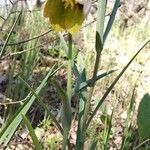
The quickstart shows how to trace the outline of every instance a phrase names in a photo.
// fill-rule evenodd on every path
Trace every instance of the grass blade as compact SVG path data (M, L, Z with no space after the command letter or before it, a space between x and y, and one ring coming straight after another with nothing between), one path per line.
M99 141L94 139L91 144L89 150L95 150L98 142Z
M64 52L67 57L68 54L68 47L66 42L62 34L63 33L59 33L60 42L61 42Z
M112 111L111 115L108 121L108 125L106 126L108 126L106 130L107 130L106 133L104 141L104 150L107 150L108 148L108 141L109 139L112 126L112 123L113 111Z
M145 144L150 142L150 139L148 139L144 141L137 146L138 147L133 148L133 150L139 150L139 148L143 146Z
M84 146L85 145L80 143L84 143L83 133L82 129L83 131L83 120L84 108L86 100L86 94L87 90L86 88L84 89L79 91L79 102L78 106L79 104L78 113L79 113L78 116L78 124L77 133L76 146L76 150L82 149L80 150L82 150ZM84 67L78 78L77 79L77 88L79 87L81 82L85 82L86 80L86 71Z
M66 147L68 136L71 124L71 119L72 115L70 103L68 98L67 94L60 85L58 81L54 79L51 80L51 81L54 86L54 88L55 86L57 90L60 97L62 101L62 118L63 134L63 149L67 148Z
M35 150L42 150L42 146L41 146L35 133L33 128L32 127L31 123L29 121L26 116L22 115L23 120L27 127L29 131L29 133L32 139L34 146L35 146Z
M130 135L131 123L131 112L133 111L134 107L135 94L136 84L135 85L133 89L132 95L129 106L127 112L127 117L125 121L125 125L123 137L122 139L121 150L123 150L127 149L129 144L129 140L128 139Z
M114 22L117 11L120 4L120 0L116 0L112 11L107 25L106 29L104 33L103 40L104 43L112 27L113 23Z
M93 80L94 82L93 78L90 79L81 83L80 82L79 90L78 88L77 92L81 90L86 88L92 84L93 84ZM106 72L96 76L96 81L97 81L102 78L105 77L110 74L116 71L117 70L113 70Z

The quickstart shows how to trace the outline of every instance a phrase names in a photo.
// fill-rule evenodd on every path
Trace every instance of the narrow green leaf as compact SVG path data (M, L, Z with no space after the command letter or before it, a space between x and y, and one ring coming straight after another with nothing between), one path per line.
M86 82L86 71L84 66L81 71L82 72L79 72L75 63L74 62L73 71L76 78L75 86L73 90L73 95L77 94L79 95L78 110L78 122L77 137L76 144L76 148L77 150L79 146L81 148L80 144L81 140L82 132L81 132L83 124L83 116L84 108L86 100L86 91L87 89L83 87L82 91L81 89L80 91L80 84Z
M98 142L98 140L93 139L93 140L89 149L90 150L95 150Z
M68 47L66 42L62 34L63 33L59 33L60 43L61 41L62 46L66 56L68 56Z
M80 83L80 86L78 91L82 90L82 89L86 88L92 84L93 84L93 80L94 81L92 78L84 82ZM106 72L96 76L96 81L97 81L102 78L105 77L110 74L116 71L117 70L113 70Z
M64 121L64 126L65 128L69 128L69 127L71 123L71 110L67 95L66 93L62 88L57 80L53 79L51 80L53 85L55 86L62 101L63 107L63 120L61 121Z
M128 139L130 135L131 125L131 112L134 111L134 107L133 109L135 96L136 83L133 89L132 95L129 106L127 112L127 117L125 121L125 125L123 137L122 139L121 150L123 150L127 149L129 144L129 140Z
M148 139L146 140L141 143L136 147L131 150L140 150L140 146L141 147L145 144L147 143L147 145L150 141L150 139Z
M86 99L87 90L86 88L84 89L79 91L79 102L78 106L79 104L78 113L79 113L78 116L78 124L77 133L76 146L76 150L82 150L84 146L83 130L83 118L84 110ZM77 88L78 90L78 86L79 88L81 82L85 82L86 80L86 72L84 67L81 73L79 73L79 77L77 79L77 86L78 84Z
M26 116L22 115L23 120L27 127L29 131L29 133L32 139L34 146L35 146L35 150L42 150L42 146L41 146L35 133L33 128L32 127L31 123L29 121Z
M110 17L106 28L104 34L103 39L103 41L104 43L112 27L113 23L114 22L117 11L120 4L120 0L116 0L112 11Z
M110 118L106 118L108 119L107 130L106 128L106 133L104 141L104 150L107 150L108 148L108 141L110 137L111 127L112 129L112 123L113 111L112 112Z
M54 86L54 88L55 86L57 90L60 97L62 101L62 118L63 134L63 149L67 148L66 147L68 136L71 125L71 121L72 115L70 103L68 99L67 93L66 93L60 85L58 81L54 79L51 80L51 81Z

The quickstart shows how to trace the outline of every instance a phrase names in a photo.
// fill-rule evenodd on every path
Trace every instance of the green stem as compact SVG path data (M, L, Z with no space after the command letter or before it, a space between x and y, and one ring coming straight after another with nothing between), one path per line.
M72 36L69 32L69 44L68 59L68 64L67 79L67 92L68 100L71 101L72 89Z
M67 99L65 99L69 102L64 102L63 109L63 118L64 120L61 121L64 122L63 125L63 148L61 149L65 150L66 149L67 141L71 125L71 119L72 121L71 116L72 115L71 112L72 114L71 109L71 105L72 89L72 36L73 35L69 34L69 42L68 57L67 76ZM69 116L67 118L69 119L65 119L67 117L65 116Z
M101 54L101 50L97 51L95 64L94 68L93 79L94 80L92 84L93 84L94 87L95 85L95 83L96 79L99 66L100 62Z

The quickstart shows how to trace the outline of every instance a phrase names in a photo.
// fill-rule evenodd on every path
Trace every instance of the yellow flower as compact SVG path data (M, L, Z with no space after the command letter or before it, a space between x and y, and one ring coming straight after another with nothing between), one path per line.
M83 11L83 5L82 5L78 3L74 1L76 0L47 0L44 7L44 16L48 18L49 18L49 20L53 29L56 31L61 31L66 30L70 32L71 33L77 32L82 24L85 18Z

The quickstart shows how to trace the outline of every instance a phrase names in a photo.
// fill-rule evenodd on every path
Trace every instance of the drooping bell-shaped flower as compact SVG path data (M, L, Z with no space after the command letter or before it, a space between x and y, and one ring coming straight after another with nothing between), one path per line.
M47 0L44 7L44 16L48 18L49 18L49 20L53 29L56 31L61 31L66 30L71 33L77 32L82 24L85 18L84 5L84 4L75 0Z

